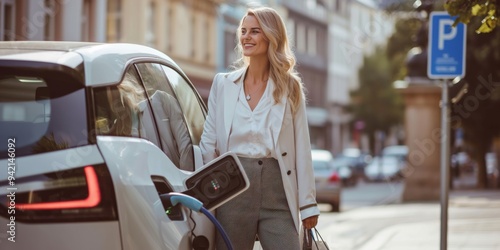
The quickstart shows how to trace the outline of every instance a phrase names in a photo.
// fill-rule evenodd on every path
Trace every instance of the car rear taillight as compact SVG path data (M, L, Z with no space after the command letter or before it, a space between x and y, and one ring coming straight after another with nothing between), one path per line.
M328 179L328 180L330 183L335 182L339 182L340 178L337 172L333 172Z
M12 186L8 186L9 182L4 182L0 183L0 192L7 190L8 193L0 196L0 214L6 217L15 216L16 221L29 222L33 223L40 222L96 221L113 220L117 220L117 211L114 191L110 175L105 165L101 165L87 166L69 170L48 173L16 179Z

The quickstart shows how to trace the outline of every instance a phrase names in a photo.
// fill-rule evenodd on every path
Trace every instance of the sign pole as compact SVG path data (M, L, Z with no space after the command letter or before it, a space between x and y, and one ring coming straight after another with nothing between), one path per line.
M462 77L465 75L466 27L463 23L453 26L457 17L453 17L443 10L439 12L431 12L429 20L429 50L427 76L432 79L443 79L441 107L442 111L441 128L441 176L440 180L441 188L441 239L440 250L447 250L448 211L449 173L449 165L450 147L449 143L450 127L448 119L449 113L448 88L448 80L458 77Z
M448 88L448 81L446 78L443 82L442 90L441 111L441 154L441 195L440 199L441 203L441 238L440 250L447 250L447 237L448 215L448 207L449 185L449 139L448 141L449 133L449 123L448 119L449 113Z

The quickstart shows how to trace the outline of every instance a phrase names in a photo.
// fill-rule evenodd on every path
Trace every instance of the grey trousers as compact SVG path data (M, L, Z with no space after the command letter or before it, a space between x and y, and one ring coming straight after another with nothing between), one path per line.
M217 209L216 214L218 220L221 224L232 243L234 250L252 250L257 236L264 250L274 250L279 249L296 250L300 250L299 235L297 232L290 212L282 183L281 174L277 160L273 158L267 158L259 159L239 157L249 179L250 183L249 189ZM220 234L217 232L216 247L217 250L223 250L227 248Z

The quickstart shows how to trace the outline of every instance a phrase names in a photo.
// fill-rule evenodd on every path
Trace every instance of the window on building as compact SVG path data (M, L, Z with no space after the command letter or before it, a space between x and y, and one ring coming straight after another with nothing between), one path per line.
M146 44L151 47L156 47L156 39L157 41L156 34L156 3L152 0L149 4L146 12L147 24L146 40Z
M90 21L91 17L90 16L91 10L90 1L88 0L84 1L83 2L82 11L81 30L81 40L84 41L90 41Z
M317 54L317 33L315 28L311 27L310 27L307 32L307 53L312 56L318 55Z
M304 24L297 24L296 35L296 45L297 51L301 53L305 53L306 51L306 28Z
M55 32L56 34L56 4L57 4L55 0L45 0L44 3L44 12L45 10L44 17L44 40L48 41L52 41L56 39Z
M95 3L96 5L95 0L84 0L83 3L82 13L81 40L84 41L96 41L95 32L94 34L96 15L95 10L96 8Z
M341 3L342 0L335 0L335 10L340 13L342 12L342 8Z
M0 27L0 40L9 41L15 40L15 1L13 0L0 0L0 16L2 19L0 22L2 24Z
M108 0L107 5L107 41L110 42L119 42L121 39L122 34L121 30L122 22L122 0Z
M172 33L173 18L173 14L172 7L170 2L167 2L167 6L166 15L167 13L166 19L166 23L165 28L166 26L164 43L165 49L168 52L172 51L171 50L171 41L170 41Z
M295 27L295 23L293 19L291 18L290 18L286 20L286 25L287 31L290 35L290 37L295 38L296 36ZM296 39L292 39L294 40L289 41L292 47L295 47L296 45Z
M189 41L191 41L191 57L194 58L196 57L197 49L196 43L197 37L196 30L197 32L197 21L196 14L197 14L194 10L191 15L191 30L190 34Z
M212 41L212 32L211 28L213 23L206 18L207 20L204 22L204 26L203 31L204 37L203 35L205 42L206 40L208 44L213 44ZM208 62L211 60L211 55L212 49L210 49L208 48L212 46L203 46L202 44L201 49L203 49L205 57L204 60Z

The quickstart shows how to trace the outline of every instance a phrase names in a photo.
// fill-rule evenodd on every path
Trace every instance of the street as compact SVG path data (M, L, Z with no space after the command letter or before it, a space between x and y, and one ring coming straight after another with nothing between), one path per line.
M383 183L360 183L354 188L345 188L342 194L342 211L338 213L327 212L327 205L321 205L322 213L317 227L324 239L329 245L330 249L355 250L372 250L411 249L438 250L440 245L440 202L416 203L400 203L399 199L404 187L404 183ZM500 249L500 242L497 238L500 232L500 193L496 191L451 191L449 205L448 236L448 249L487 249L496 250Z
M435 250L440 250L440 234L441 230L440 207L440 202L401 203L401 197L404 187L404 182L383 182L373 183L359 182L356 186L344 188L342 192L341 213L329 212L329 204L320 204L321 213L317 227L323 238L328 243L330 250L400 250L404 249ZM447 241L449 250L481 249L486 250L500 250L500 212L500 192L493 190L483 190L459 189L457 190L450 190ZM262 249L257 242L254 250Z
M341 197L341 213L330 212L330 205L326 204L319 204L321 212L317 228L323 237L329 244L330 249L339 249L346 250L355 249L368 240L379 231L388 226L388 222L392 221L394 214L389 210L384 210L376 215L370 213L369 208L373 206L379 206L399 202L404 183L398 182L384 182L368 183L361 180L354 187L343 187ZM262 249L257 243L254 250Z
M362 207L395 203L400 201L400 197L403 190L403 182L366 182L359 180L356 186L352 187L344 187L342 191L341 202L341 212L343 212ZM323 210L323 205L320 204L320 209Z
M341 200L341 213L332 213L328 212L328 205L324 204L320 204L321 214L317 228L323 236L324 240L328 242L331 249L357 249L375 234L391 224L397 221L398 215L391 209L377 210L377 215L370 212L372 206L383 206L387 204L398 203L403 189L403 182L384 182L370 183L359 181L356 186L343 188Z

